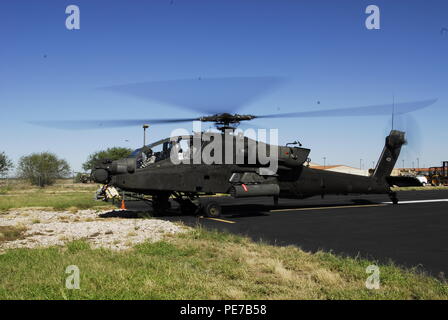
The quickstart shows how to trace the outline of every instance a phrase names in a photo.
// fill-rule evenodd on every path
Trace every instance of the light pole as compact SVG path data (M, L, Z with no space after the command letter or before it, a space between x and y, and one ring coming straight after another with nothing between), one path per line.
M402 163L402 167L404 170L405 165L405 161L403 158Z
M324 163L324 170L326 167L326 157L323 157Z
M146 144L146 129L149 128L150 125L146 124L143 124L143 132L144 130L143 137L143 146L147 145Z
M417 156L417 168L420 168L419 162L419 158Z
M363 159L360 159L360 170L362 170L362 163Z

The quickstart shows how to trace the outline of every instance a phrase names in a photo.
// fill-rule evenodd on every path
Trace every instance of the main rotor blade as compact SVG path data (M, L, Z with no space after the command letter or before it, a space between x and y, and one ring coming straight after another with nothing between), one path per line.
M430 99L421 101L402 103L388 104L357 107L322 110L299 112L288 113L272 114L256 116L256 118L288 118L292 117L296 118L315 117L335 117L358 116L392 115L392 113L399 115L425 108L435 103L438 99Z
M332 117L355 116L364 116L387 115L401 115L427 107L436 102L438 99L431 99L421 101L404 103L377 105L370 106L311 111L254 116L253 119L274 118L295 118L318 117ZM73 120L51 121L33 121L29 123L33 124L48 127L64 129L82 129L111 128L133 126L147 124L162 124L177 123L197 121L202 121L200 116L195 118L159 119L139 119L117 120Z
M133 96L153 101L161 102L196 111L202 114L229 113L233 113L239 109L273 90L287 81L283 78L271 76L263 77L234 77L212 78L202 78L146 82L121 85L100 88L100 89Z
M124 127L141 125L146 124L163 124L176 123L189 122L199 120L198 118L180 118L178 119L154 119L150 120L140 119L116 120L73 120L51 121L33 121L28 123L36 125L53 128L62 129L70 129L74 130L79 129L90 129L113 128Z

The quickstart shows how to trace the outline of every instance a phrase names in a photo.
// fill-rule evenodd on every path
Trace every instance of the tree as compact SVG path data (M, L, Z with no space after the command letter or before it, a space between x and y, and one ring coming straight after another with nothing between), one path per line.
M6 175L13 166L13 165L12 161L8 158L4 152L0 152L0 176Z
M30 155L22 157L19 161L18 168L18 176L31 182L31 184L42 187L53 184L57 178L66 178L70 173L70 167L66 161L58 158L55 154L47 152L41 153L34 153Z
M102 151L100 151L90 154L87 160L82 166L85 171L88 171L93 169L95 165L98 160L107 159L116 160L127 157L132 153L132 150L128 148L120 147L113 147Z

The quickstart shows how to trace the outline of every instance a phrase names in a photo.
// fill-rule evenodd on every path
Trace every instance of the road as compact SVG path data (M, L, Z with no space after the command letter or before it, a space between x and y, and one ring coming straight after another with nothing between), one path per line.
M286 200L280 199L279 206L274 207L271 198L234 199L229 197L215 198L223 207L223 215L218 219L178 215L174 213L163 218L172 221L179 221L192 226L200 224L209 229L217 229L247 236L255 240L261 240L277 245L296 245L304 250L313 252L323 250L346 256L359 256L383 262L393 261L395 264L407 267L417 267L436 277L448 273L448 189L437 191L407 191L399 193L400 205L390 205L388 197L383 195L343 196L329 196L324 199L314 198L303 200ZM127 204L130 210L144 210L147 205L141 202L131 201Z

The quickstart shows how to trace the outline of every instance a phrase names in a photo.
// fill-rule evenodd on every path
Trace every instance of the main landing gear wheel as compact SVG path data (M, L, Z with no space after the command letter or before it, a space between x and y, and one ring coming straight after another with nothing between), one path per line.
M211 201L201 205L202 209L203 214L208 217L215 218L220 217L222 210L221 206L216 202L215 201Z

